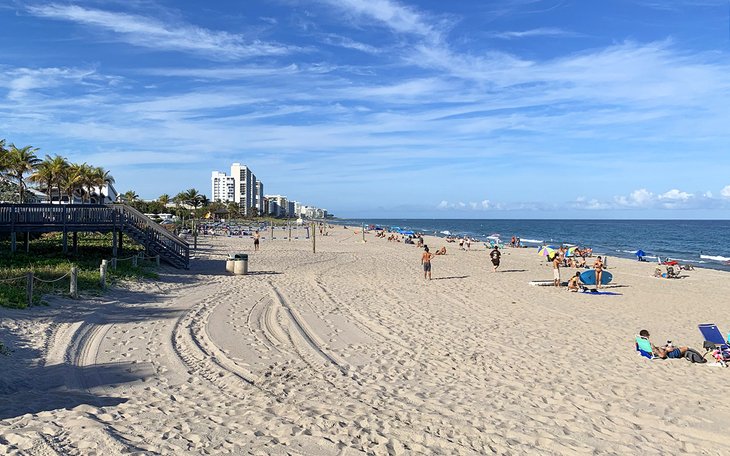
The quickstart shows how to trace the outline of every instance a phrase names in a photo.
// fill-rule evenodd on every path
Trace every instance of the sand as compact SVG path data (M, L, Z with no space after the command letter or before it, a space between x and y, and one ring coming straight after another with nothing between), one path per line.
M467 252L434 237L426 240L433 249L447 244L448 254L433 261L433 281L423 280L419 248L367 235L365 244L355 232L337 227L318 239L316 255L309 241L263 240L260 252L253 252L251 239L204 236L189 272L162 267L160 281L120 284L103 297L76 300L48 297L49 305L23 310L0 309L0 337L14 352L0 359L0 454L58 455L171 454L286 454L305 455L410 454L727 454L730 448L723 428L730 418L730 400L723 395L730 369L688 363L684 360L648 360L635 354L632 338L645 327L658 345L666 340L703 349L697 323L713 322L730 331L726 300L730 290L727 272L692 270L681 280L653 279L654 264L609 258L609 269L616 279L606 290L617 294L596 296L528 285L531 280L552 280L551 267L531 249L504 249L500 271L494 274L482 244ZM228 252L249 252L251 275L226 275L223 260ZM575 270L565 269L564 280Z

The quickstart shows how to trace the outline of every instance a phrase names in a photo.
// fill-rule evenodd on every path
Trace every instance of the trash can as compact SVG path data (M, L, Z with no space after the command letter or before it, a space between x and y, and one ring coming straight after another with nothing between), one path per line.
M248 254L240 253L230 254L226 264L226 270L233 273L235 275L243 275L247 274L248 270Z

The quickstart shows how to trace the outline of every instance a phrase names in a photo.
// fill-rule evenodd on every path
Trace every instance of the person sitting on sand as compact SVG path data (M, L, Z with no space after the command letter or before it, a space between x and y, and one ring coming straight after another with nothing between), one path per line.
M668 341L662 348L651 344L654 355L662 359L676 359L685 357L688 352L692 353L697 356L692 356L694 362L704 363L708 361L696 350L685 346L677 347L673 346L672 341ZM647 329L642 329L639 333L640 336L648 339L650 335Z
M445 246L441 247L441 248L434 252L434 255L446 255L446 248Z
M580 272L576 272L575 275L570 278L568 282L567 289L569 291L574 292L578 292L582 287L581 281L580 278Z
M423 267L424 273L424 279L431 280L431 259L436 255L430 254L428 246L424 246L424 252L422 256L421 262Z

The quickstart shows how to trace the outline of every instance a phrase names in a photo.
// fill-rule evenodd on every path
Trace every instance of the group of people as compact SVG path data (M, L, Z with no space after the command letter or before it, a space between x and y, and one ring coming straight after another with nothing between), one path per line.
M574 266L570 263L566 263L563 250L561 246L561 250L557 251L553 255L548 257L548 259L552 264L554 279L554 286L559 288L561 285L560 269L562 266L579 267L578 265ZM601 256L598 256L593 263L593 269L595 270L596 282L596 288L598 289L602 287L603 272L605 265ZM578 271L569 279L567 287L568 291L576 292L583 288L583 285L580 278L581 273ZM585 265L585 258L583 258L583 268Z
M678 347L673 345L672 341L667 341L667 343L661 347L650 343L653 355L661 359L673 359L686 358L693 362L700 363L704 363L708 361L695 349L685 346L680 346ZM643 329L639 332L639 336L647 340L647 342L650 335L647 329Z

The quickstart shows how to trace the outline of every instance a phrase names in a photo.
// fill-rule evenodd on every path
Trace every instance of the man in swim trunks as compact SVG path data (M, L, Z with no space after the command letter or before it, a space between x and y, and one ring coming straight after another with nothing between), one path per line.
M424 273L424 279L431 280L431 259L435 256L429 252L428 246L424 246L424 252L422 256L421 262L423 267Z
M256 230L253 236L254 240L254 247L255 251L258 251L259 249L260 238L260 234L258 230Z
M499 250L498 246L495 245L493 250L490 252L490 256L493 266L493 272L496 272L500 264L501 253Z
M557 252L553 257L552 266L553 264L554 282L554 286L559 288L560 286L560 266L561 260L560 256Z
M597 288L601 288L601 283L603 267L604 267L603 264L601 256L598 256L594 263L593 267L594 267L596 278L596 286Z
M675 347L669 342L663 347L659 347L652 345L654 355L662 359L674 359L683 358L688 351L696 353L700 358L705 359L702 355L694 349L685 346L679 347ZM640 336L648 339L650 333L643 328L639 333Z

